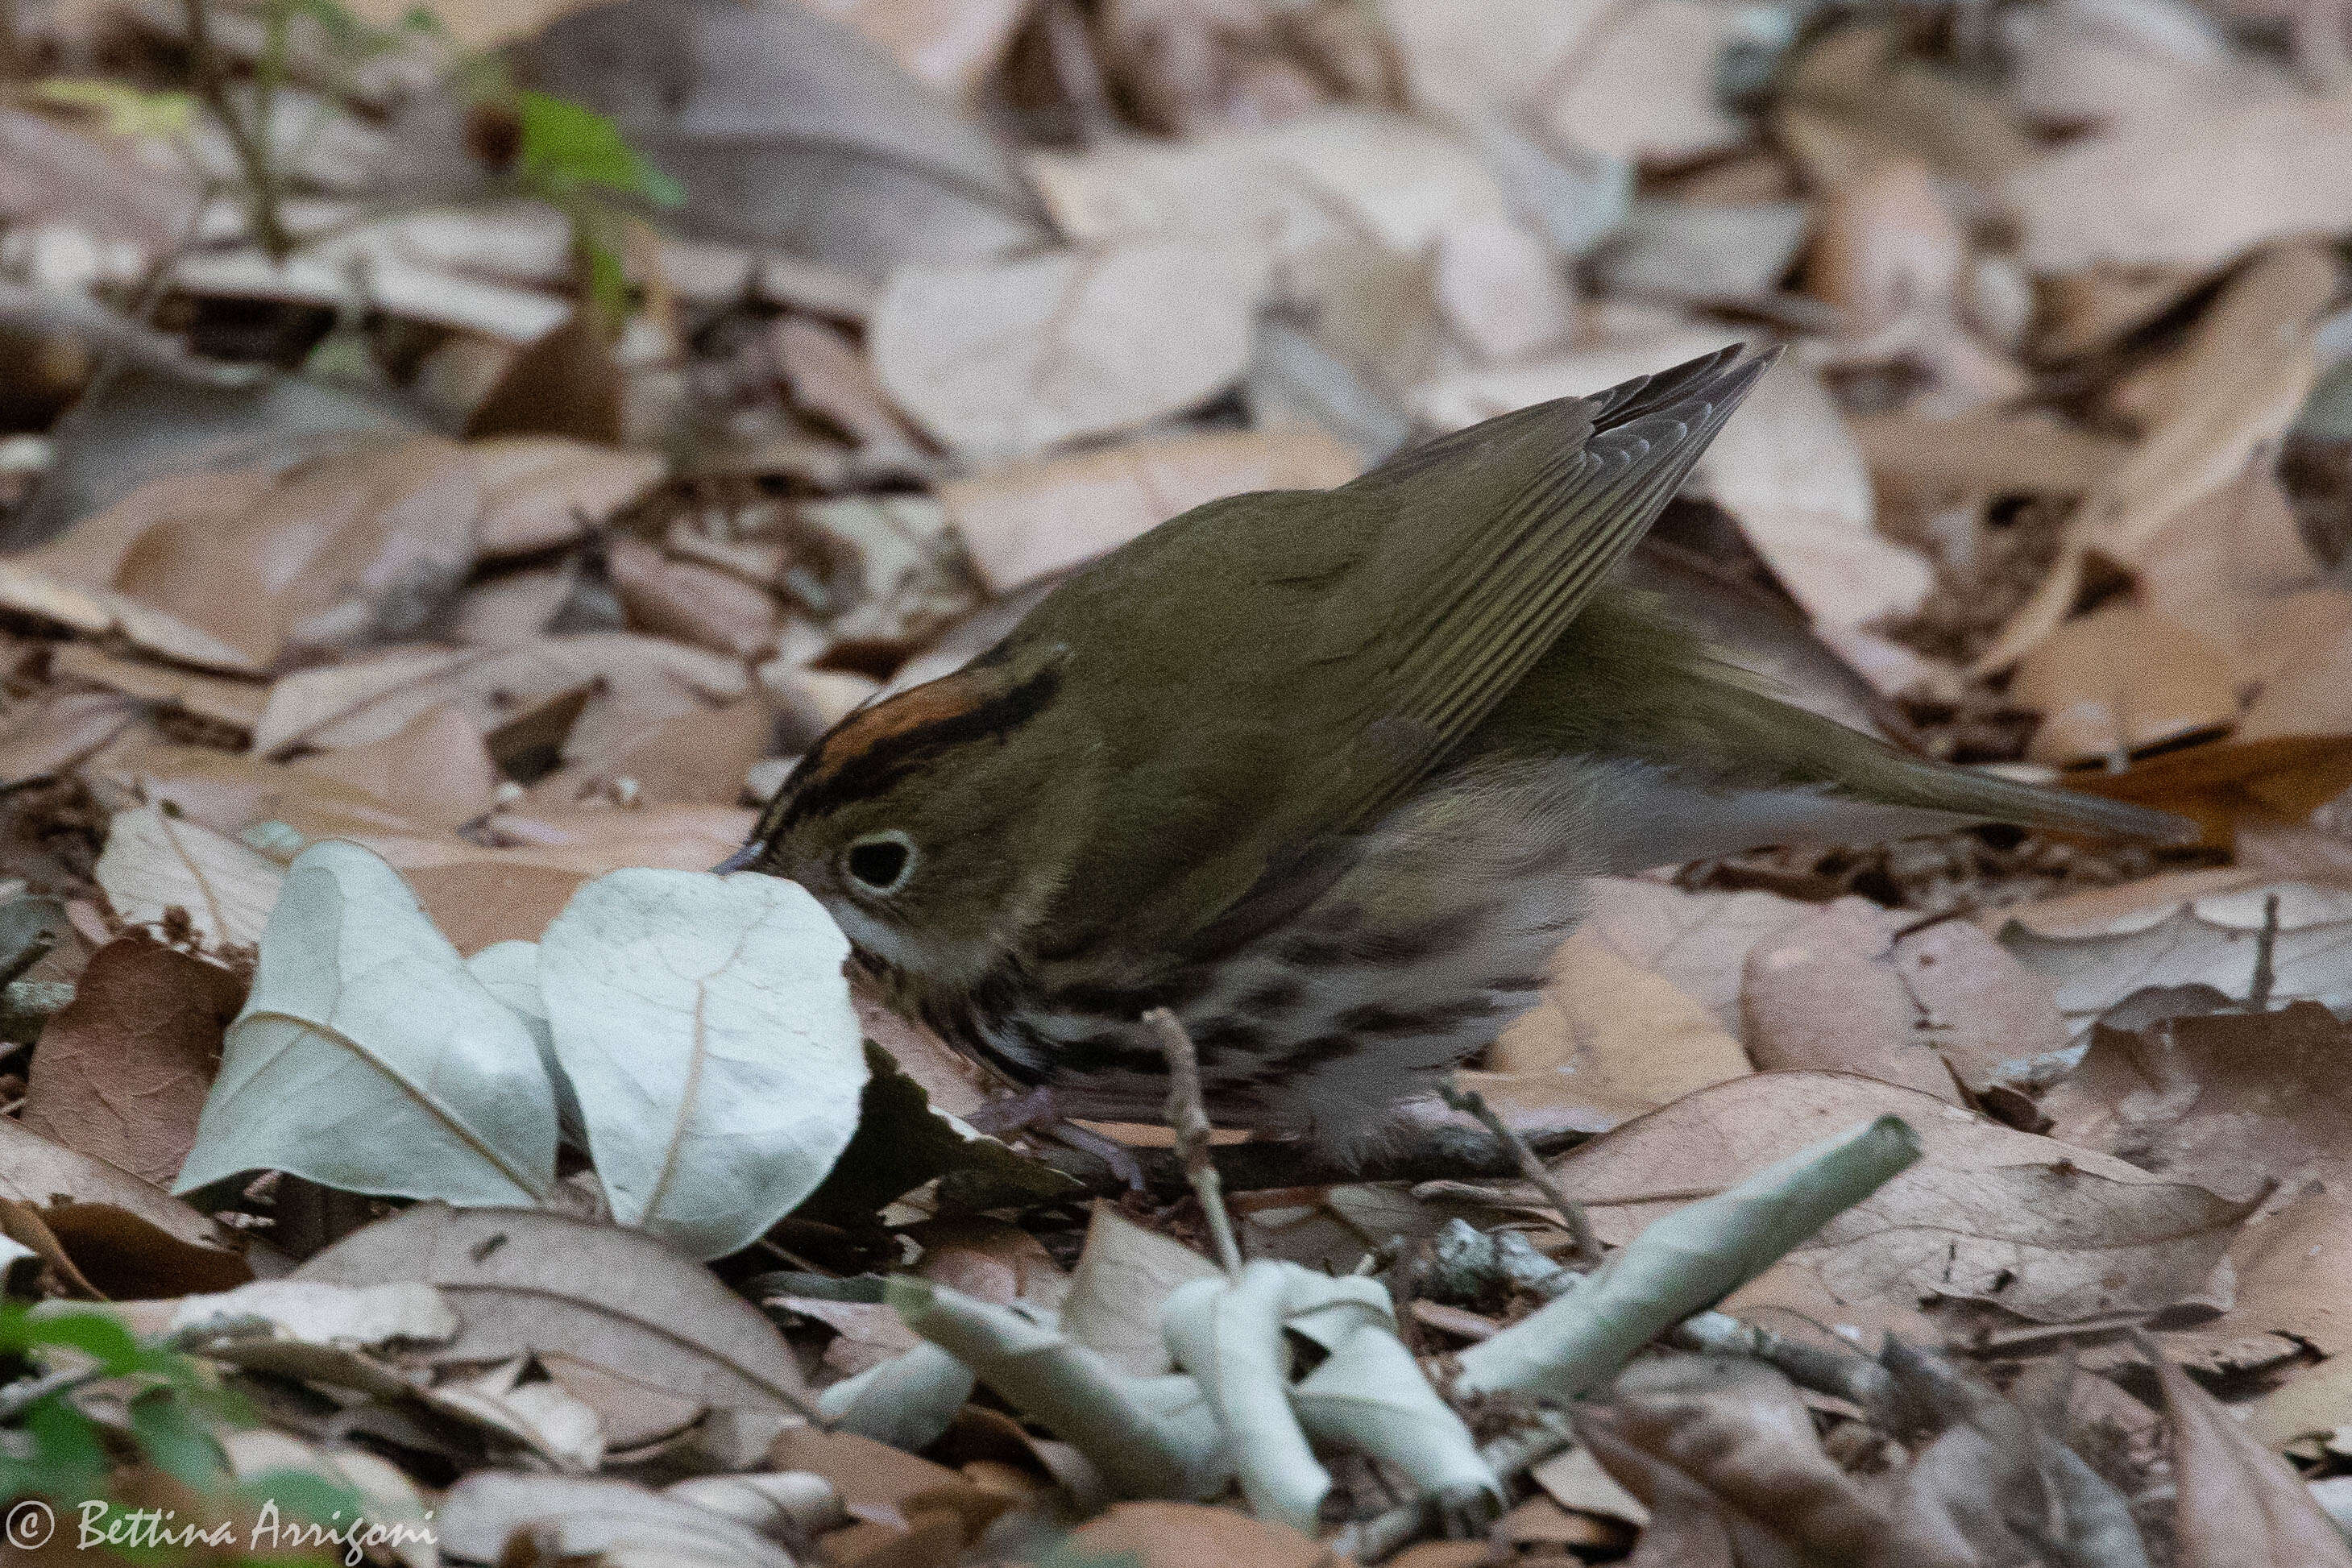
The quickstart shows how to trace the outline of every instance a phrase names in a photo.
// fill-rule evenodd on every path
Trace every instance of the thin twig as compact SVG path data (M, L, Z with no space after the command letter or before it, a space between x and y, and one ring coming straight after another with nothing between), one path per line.
M151 1349L175 1353L198 1353L220 1342L267 1336L276 1331L268 1319L252 1313L220 1316L187 1326L149 1342ZM40 1400L112 1376L101 1363L57 1370L0 1388L0 1426L13 1422Z
M35 965L55 947L57 939L54 932L43 928L36 931L17 950L0 960L0 987L12 983Z
M2248 999L2248 1011L2258 1013L2267 1011L2275 982L2275 949L2279 930L2281 900L2279 893L2272 892L2265 899L2263 926L2259 935Z
M1602 1249L1582 1208L1569 1198L1523 1138L1507 1127L1476 1090L1463 1090L1448 1083L1440 1092L1451 1109L1472 1116L1511 1152L1522 1174L1557 1212L1573 1242L1577 1259L1590 1267L1602 1262Z
M1376 1563L1396 1552L1430 1527L1435 1509L1432 1499L1419 1499L1349 1525L1327 1542L1334 1554L1365 1563ZM1537 1411L1532 1425L1482 1445L1479 1455L1507 1488L1517 1476L1573 1445L1574 1432L1569 1417L1557 1409Z
M1143 1022L1157 1034L1169 1064L1171 1083L1166 1116L1176 1135L1177 1150L1186 1175L1202 1206L1219 1263L1228 1276L1238 1276L1243 1267L1241 1253L1222 1194L1222 1178L1211 1158L1211 1127L1205 1112L1195 1046L1171 1011L1158 1006L1144 1014Z
M231 143L249 186L248 207L257 241L274 262L283 262L296 247L282 223L280 177L271 155L269 117L278 75L282 69L285 39L283 10L272 10L268 48L276 59L266 58L257 75L257 121L250 124L238 113L228 89L225 68L210 33L208 0L183 0L189 49L197 96Z

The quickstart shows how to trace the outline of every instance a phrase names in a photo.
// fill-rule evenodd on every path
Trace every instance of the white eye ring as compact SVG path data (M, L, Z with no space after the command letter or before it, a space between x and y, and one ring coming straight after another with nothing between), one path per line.
M861 890L884 896L898 891L911 879L919 856L909 836L895 828L864 835L851 843L842 853L841 867L844 876Z

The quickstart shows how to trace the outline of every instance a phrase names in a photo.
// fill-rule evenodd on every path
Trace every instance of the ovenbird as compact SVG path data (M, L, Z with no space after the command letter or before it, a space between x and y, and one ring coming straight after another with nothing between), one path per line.
M1334 490L1243 494L1194 508L1072 574L970 665L852 713L806 752L730 868L798 879L827 906L895 1004L1022 1085L1049 1087L1060 1116L1157 1120L1167 1091L1163 1057L1140 1016L1168 1005L1194 1037L1211 1113L1232 1123L1308 1135L1337 1154L1360 1155L1414 1099L1534 1001L1549 955L1576 921L1580 879L1769 843L1869 841L1980 819L2169 837L2175 820L2126 805L1990 777L1918 758L1776 699L1649 598L1609 580L1771 358L1732 348L1595 395L1533 405L1424 445Z

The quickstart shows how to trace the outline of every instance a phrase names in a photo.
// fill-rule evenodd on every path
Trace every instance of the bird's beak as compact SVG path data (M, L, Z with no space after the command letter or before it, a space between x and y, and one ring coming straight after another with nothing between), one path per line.
M726 874L749 868L758 855L761 847L757 840L743 846L713 868L714 874Z

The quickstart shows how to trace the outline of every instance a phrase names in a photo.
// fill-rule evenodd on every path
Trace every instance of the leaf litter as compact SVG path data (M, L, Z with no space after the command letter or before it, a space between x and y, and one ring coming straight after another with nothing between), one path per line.
M1685 3L842 5L443 7L444 32L205 0L204 41L153 7L38 17L7 67L39 80L3 118L0 472L0 909L21 909L0 1016L0 1215L16 1292L92 1300L251 1395L252 1426L203 1415L222 1475L310 1477L470 1561L1024 1562L1104 1552L1158 1562L1535 1561L2337 1562L2317 1503L2352 1480L2340 1076L2352 861L2341 383L2346 128L2334 22L2034 3L1991 29ZM875 690L980 653L1059 574L1199 502L1253 489L1338 484L1403 441L1762 334L1796 343L1674 507L1645 573L1771 677L1906 745L2191 815L2204 842L2161 854L1982 830L1892 845L1780 847L1596 883L1535 1007L1458 1076L1545 1156L1553 1191L1511 1181L1433 1112L1435 1161L1333 1173L1263 1139L1220 1148L1248 1267L1225 1275L1161 1130L1122 1127L1141 1189L1030 1135L980 1136L981 1078L842 969L843 940L807 900L710 876L796 753ZM255 102L319 117L257 180ZM95 1382L64 1397L130 1434L161 1429ZM510 46L512 82L466 66L451 40ZM135 84L52 72L142 49ZM1571 1200L1609 1250L1573 1268Z

